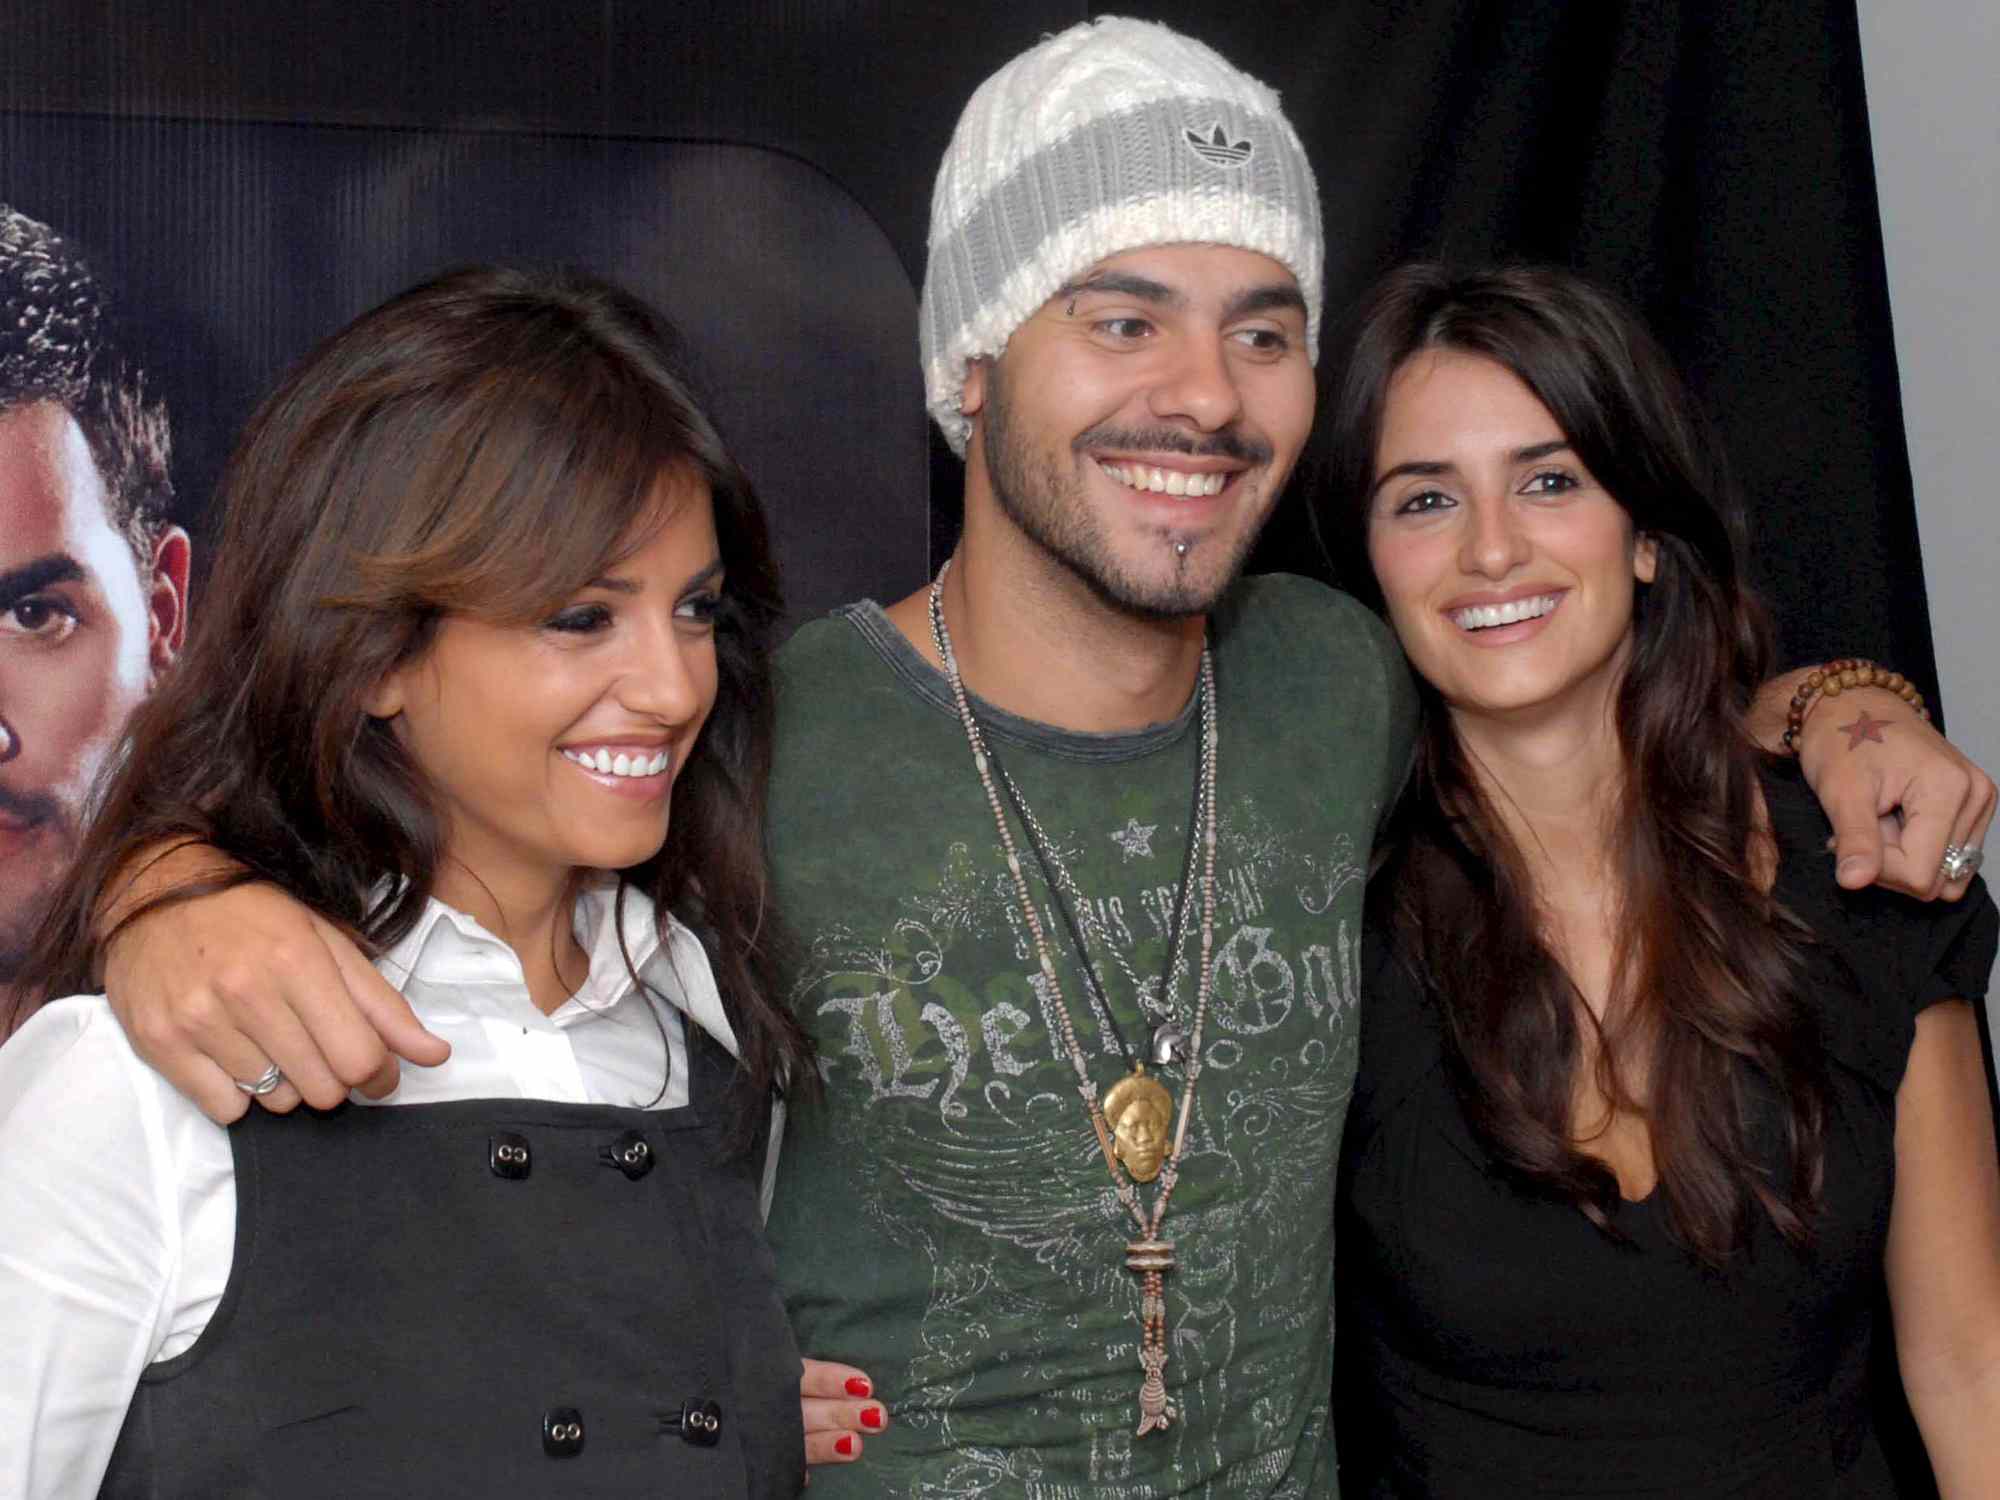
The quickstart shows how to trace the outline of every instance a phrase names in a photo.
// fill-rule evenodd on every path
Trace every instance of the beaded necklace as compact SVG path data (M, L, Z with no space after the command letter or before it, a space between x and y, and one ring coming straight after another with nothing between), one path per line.
M1201 659L1199 701L1201 736L1196 795L1202 852L1200 958L1192 1036L1187 1048L1183 1090L1170 1148L1161 1164L1166 1122L1174 1115L1172 1095L1138 1063L1099 1097L1091 1081L1037 908L1032 900L983 734L962 680L943 615L943 585L951 564L948 559L929 589L928 606L932 632L996 827L1086 1112L1093 1126L1117 1195L1139 1233L1126 1247L1125 1266L1142 1279L1138 1436L1168 1427L1178 1414L1167 1399L1164 1378L1167 1353L1164 1276L1175 1267L1174 1243L1159 1236L1176 1185L1195 1088L1201 1069L1201 1043L1212 986L1216 801L1217 715L1212 653L1205 643ZM1151 1182L1157 1175L1160 1184L1149 1213L1142 1204L1135 1182ZM1040 832L1010 781L1008 792L1031 835Z
M1086 986L1122 1055L1135 1072L1142 1069L1111 1010L1110 1000L1090 953L1086 932L1094 932L1108 955L1122 968L1133 986L1143 1022L1149 1013L1157 1017L1148 1042L1148 1057L1155 1066L1174 1066L1186 1061L1187 1039L1175 994L1178 964L1185 945L1187 908L1194 884L1193 872L1199 841L1190 836L1168 925L1166 952L1157 989L1150 990L1118 952L1100 917L1093 913L1081 890L990 743L984 746L988 763L1015 814L1028 833L1030 847L1042 871L1055 908L1070 935ZM1200 825L1203 801L1202 778L1197 774L1187 826L1191 831ZM1151 1171L1134 1170L1136 1179L1150 1182L1157 1174L1157 1163Z

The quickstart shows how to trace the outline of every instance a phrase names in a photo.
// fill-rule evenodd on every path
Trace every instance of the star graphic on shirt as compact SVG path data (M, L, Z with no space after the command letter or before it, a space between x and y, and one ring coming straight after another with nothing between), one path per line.
M1158 825L1142 825L1134 818L1129 820L1125 828L1108 836L1120 846L1126 860L1139 856L1150 857L1152 853L1151 844L1152 837L1157 830Z
M1849 736L1849 750L1858 748L1864 740L1883 743L1881 729L1891 721L1872 719L1864 708L1854 722L1838 727Z

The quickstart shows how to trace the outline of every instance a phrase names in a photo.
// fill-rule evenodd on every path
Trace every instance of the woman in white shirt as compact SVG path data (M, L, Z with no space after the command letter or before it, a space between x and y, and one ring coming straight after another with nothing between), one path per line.
M438 277L371 312L314 350L254 416L221 486L222 541L182 667L140 712L29 969L45 1003L0 1055L0 1491L11 1495L794 1494L802 1477L799 1372L757 1210L768 1101L812 1075L805 1038L775 995L759 831L772 716L767 652L779 605L763 519L749 486L677 376L674 332L628 294L583 276L474 269ZM372 1108L216 1127L136 1059L90 984L101 945L90 919L142 855L192 839L235 862L215 883L272 882L363 943L452 1055ZM55 587L45 602L59 626L82 612Z

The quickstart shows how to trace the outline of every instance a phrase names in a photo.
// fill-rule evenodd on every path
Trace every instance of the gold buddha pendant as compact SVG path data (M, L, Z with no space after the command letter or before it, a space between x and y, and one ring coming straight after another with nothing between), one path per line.
M1114 1152L1134 1181L1147 1184L1159 1177L1170 1143L1173 1102L1168 1090L1140 1065L1104 1093L1101 1103L1103 1115L1113 1134Z

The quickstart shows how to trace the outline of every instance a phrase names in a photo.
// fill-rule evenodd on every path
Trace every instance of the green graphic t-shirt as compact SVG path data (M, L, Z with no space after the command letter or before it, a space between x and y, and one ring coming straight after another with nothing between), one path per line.
M1354 601L1303 579L1270 576L1240 583L1212 620L1219 708L1214 986L1181 1176L1162 1232L1178 1249L1166 1287L1172 1427L1136 1439L1140 1285L1123 1260L1132 1233L1082 1106L990 810L945 684L873 604L806 627L781 655L781 735L770 823L780 907L805 953L793 1003L821 1046L826 1102L792 1115L770 1225L801 1349L868 1368L896 1417L857 1465L816 1470L814 1499L1331 1494L1335 1486L1329 1417L1333 1170L1355 1069L1361 895L1373 829L1406 766L1415 703L1402 658L1381 623ZM1040 826L1119 1025L1135 1050L1145 1045L1141 990L1157 1005L1173 905L1186 853L1200 735L1193 704L1176 721L1113 737L1066 732L980 707L989 739ZM1100 1091L1128 1071L1018 824L1014 833L1094 1083ZM1165 998L1191 1027L1199 946L1197 903ZM1181 1069L1161 1073L1178 1099Z

